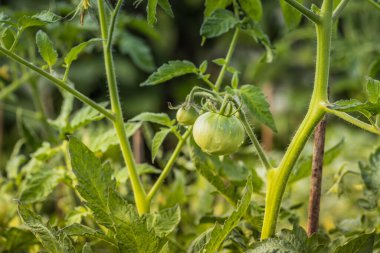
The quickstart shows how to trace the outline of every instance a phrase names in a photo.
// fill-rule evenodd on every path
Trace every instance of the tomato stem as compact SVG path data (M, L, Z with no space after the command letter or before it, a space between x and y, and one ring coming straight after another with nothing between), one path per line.
M321 18L320 22L316 23L317 39L317 50L316 69L313 92L308 111L303 121L297 131L277 169L270 170L268 175L271 175L268 181L264 219L261 236L262 240L274 235L281 203L283 195L285 191L288 180L294 166L309 137L312 133L316 125L317 125L326 113L321 104L328 101L327 93L328 89L329 72L330 64L331 38L333 22L332 16L333 14L333 0L324 0L321 9Z
M237 43L238 38L240 30L238 26L237 28L236 26L234 34L232 39L226 56L225 61L220 72L216 82L214 90L217 91L219 91L222 84L223 80L224 77L230 62Z
M350 0L342 0L336 8L333 13L333 19L334 21L337 20L347 5Z
M356 118L351 116L348 114L347 113L331 109L326 106L325 106L322 108L326 111L325 112L336 116L358 127L362 129L375 134L380 135L380 129L377 127L366 123Z
M240 117L239 117L245 129L248 136L252 142L252 143L255 147L257 154L259 157L262 163L267 170L271 170L273 168L261 145L256 136L244 113L242 109L239 110Z
M19 42L19 40L24 30L23 28L19 28L17 31L15 38L12 45L11 46L9 50L10 52L14 52L14 51L16 48Z
M286 2L301 13L310 20L316 24L319 24L321 20L321 18L320 16L304 6L304 5L300 3L296 0L285 0L285 2Z
M109 27L107 43L107 51L111 51L113 36L113 35L115 28L116 20L122 5L124 0L119 0L116 5L114 9L114 10L111 15L111 19Z
M373 0L366 0L371 4L378 10L380 10L380 4L376 2Z
M77 90L68 85L67 83L61 80L40 68L31 63L23 58L11 52L5 48L0 46L0 53L4 54L5 56L18 63L32 70L53 83L53 84L62 89L65 90L84 103L93 108L97 111L102 114L109 119L111 120L115 119L113 113L98 104L94 101Z
M226 110L228 105L230 101L229 96L227 93L223 100L221 107L219 111L219 114L224 115L226 114Z
M98 0L98 9L101 31L103 42L103 50L106 73L107 78L112 110L115 116L114 117L113 124L119 140L121 149L130 177L133 191L138 212L141 215L148 212L150 208L146 197L146 193L142 185L142 183L138 175L136 165L129 141L126 134L124 126L124 121L121 106L118 90L114 63L111 50L111 46L112 38L109 36L112 35L113 27L109 27L110 35L108 32L104 5L103 0ZM115 18L123 0L119 0L117 6L119 6L112 15L111 26L115 26Z

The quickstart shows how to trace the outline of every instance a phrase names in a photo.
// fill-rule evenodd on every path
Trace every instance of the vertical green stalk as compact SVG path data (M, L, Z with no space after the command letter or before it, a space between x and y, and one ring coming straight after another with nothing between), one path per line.
M221 87L224 76L227 70L229 64L231 60L233 53L235 49L239 34L240 30L238 26L236 29L235 27L235 31L230 45L225 59L225 63L224 63L220 73L217 80L215 84L215 91L219 91L220 87Z
M266 200L266 205L264 219L261 236L262 240L270 237L274 235L282 198L291 172L305 144L315 127L321 120L325 113L322 104L328 100L328 95L327 97L330 60L331 36L332 28L333 0L324 0L321 12L321 22L316 23L317 39L317 50L316 69L313 93L308 112L291 142L282 160L277 169L270 171L270 175Z
M146 200L146 193L143 187L137 172L136 166L130 144L125 131L124 122L118 90L116 78L115 68L112 55L111 48L108 44L109 39L108 30L103 0L98 0L98 9L103 42L104 58L105 65L112 111L114 114L113 124L120 142L120 145L123 156L126 163L131 182L137 208L140 215L149 212L149 206ZM119 0L120 3L123 0Z

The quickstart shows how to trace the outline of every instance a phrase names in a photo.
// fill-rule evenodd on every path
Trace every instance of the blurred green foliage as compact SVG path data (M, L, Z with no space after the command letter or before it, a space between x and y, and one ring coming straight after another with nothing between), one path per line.
M193 86L202 82L194 77L181 77L160 86L142 87L138 86L158 67L172 59L189 60L198 65L205 59L210 60L223 57L233 33L214 39L208 39L202 47L199 33L203 19L204 3L200 0L171 1L175 17L171 18L160 11L158 17L159 22L153 28L145 22L145 6L140 5L136 8L130 0L122 8L115 40L115 59L122 103L126 119L142 112L166 112L174 117L174 112L168 109L168 102L180 105ZM274 48L274 58L272 62L265 61L265 47L256 43L249 35L243 35L239 41L231 65L240 71L241 83L253 84L263 87L269 97L278 132L273 136L271 157L277 162L306 111L314 76L315 35L313 26L303 18L297 28L291 27L281 13L278 1L263 1L264 14L261 23L263 30L268 36ZM377 208L378 189L372 189L367 174L379 167L372 160L378 157L378 151L372 155L369 163L367 158L380 143L378 138L346 125L335 119L329 117L326 147L330 148L344 140L338 158L325 166L321 218L323 230L339 235L351 232L360 224L362 230L379 227L379 223L373 208ZM380 15L371 5L352 0L334 30L330 84L330 100L365 97L364 83L366 75L379 79L380 71L371 73L371 65L380 59L379 34ZM193 175L194 166L189 162L190 151L186 149L185 154L176 164L185 170L178 170L168 179L170 187L164 188L158 199L157 207L171 207L176 204L193 202L188 213L183 214L178 243L184 245L215 221L215 215L225 214L224 200L214 200L214 189L203 179ZM17 149L33 150L42 144L39 135L48 138L49 134L38 120L27 120L27 127L24 118L36 118L31 109L21 112L18 107L29 109L40 106L33 99L33 88L24 86L8 97L1 106L4 112L1 130L3 134L0 158L0 174L10 173L28 158ZM64 22L46 25L45 29L61 57L74 45L97 36L98 24L95 13L88 12L84 18L84 25L80 24L79 16L71 17L78 1L10 0L1 2L0 11L10 16L19 17L25 14L33 14L46 9L51 9L61 16L66 17ZM100 43L93 43L73 65L69 77L80 91L97 101L104 101L108 97ZM308 179L303 178L289 187L280 227L290 227L289 219L297 217L299 223L305 226ZM53 215L52 222L60 223L60 216L64 214L75 221L86 219L89 214L82 210L74 209L72 194L63 194L70 190L65 185L43 204L38 203L38 208ZM52 118L57 118L63 99L59 92L43 79L35 78L30 82L39 88L47 115ZM0 232L2 222L9 224L15 222L16 204L11 201L11 196L0 193ZM18 48L26 58L42 62L33 46L36 29L32 28L23 35ZM23 70L18 66L1 58L0 85L5 86ZM263 181L258 177L264 173L258 168L257 189L255 195L257 202L249 207L256 212L262 208L263 198ZM257 226L244 231L234 230L231 236L234 245L245 232L254 233L259 230L260 222L258 217ZM101 122L98 126L80 133L85 137L106 132L107 126ZM150 160L148 145L152 138L150 126L143 126L146 139L144 162ZM238 155L248 164L257 167L258 161L242 151ZM234 176L237 181L245 177L244 173L236 175L223 168L227 178ZM363 194L372 196L376 204L360 201ZM28 145L14 145L20 137L29 138ZM110 147L107 151L107 156L114 157L118 155L118 151ZM311 143L307 143L304 153L305 160L311 153ZM209 73L216 74L219 69L217 65L209 64ZM164 145L165 150L170 150L175 143L170 138ZM69 180L62 174L60 178L43 175L50 180ZM159 151L157 160L168 160ZM33 244L33 239L25 231L25 238ZM263 139L267 133L258 127ZM117 174L122 185L124 175ZM59 199L61 195L66 195L56 203L53 198ZM305 1L309 4L322 1ZM131 192L123 192L130 198ZM112 163L119 165L115 158ZM8 192L7 186L1 191ZM79 102L74 105L79 109ZM17 172L13 176L17 180Z

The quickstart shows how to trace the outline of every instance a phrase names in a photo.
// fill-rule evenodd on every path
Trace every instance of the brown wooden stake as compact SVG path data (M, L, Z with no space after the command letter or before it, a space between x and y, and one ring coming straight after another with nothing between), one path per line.
M271 151L273 147L273 132L270 128L265 126L266 125L262 125L261 128L261 138L264 150L267 151ZM265 95L267 98L267 100L271 107L272 112L273 110L273 103L274 97L273 99L274 94L273 87L271 83L268 83L263 86L263 91Z
M143 140L141 130L138 130L133 136L133 151L135 158L137 164L138 162L138 164L143 162L144 150L143 144Z
M308 217L307 232L309 236L318 231L319 222L320 202L321 196L322 174L323 167L324 149L325 140L326 124L326 119L324 118L318 125L315 130L314 135L314 140L313 155L312 166L311 185L309 198Z

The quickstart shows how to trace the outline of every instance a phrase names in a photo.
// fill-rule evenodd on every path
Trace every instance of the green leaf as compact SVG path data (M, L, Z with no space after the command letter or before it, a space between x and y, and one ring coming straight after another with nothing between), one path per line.
M213 59L215 60L211 61L219 66L222 66L226 64L227 63L225 59L223 58L219 58L217 59Z
M374 249L375 236L375 232L368 234L363 234L355 238L350 240L343 245L337 248L334 252L335 253L372 253Z
M232 0L205 0L205 8L204 15L205 17L209 16L217 9L224 9L232 3Z
M50 11L45 10L41 12L32 16L25 16L21 17L18 21L18 26L22 28L20 29L25 29L31 27L39 26L43 26L47 24L52 23L59 21L61 17Z
M256 21L258 21L261 19L263 12L261 1L262 0L239 0L239 2L243 11L251 18Z
M146 86L159 84L165 82L174 78L177 77L192 73L197 74L199 70L198 69L194 64L188 61L183 61L177 60L175 61L170 61L167 63L158 68L157 71L150 75L147 80L142 83L141 86Z
M145 43L145 41L140 38L129 33L123 33L119 41L119 45L120 51L123 54L129 55L134 64L141 69L146 72L152 72L156 68L150 47Z
M62 19L60 16L48 10L44 10L32 16L35 18L47 23L53 23L58 21Z
M75 249L71 241L67 235L52 228L48 225L44 225L41 217L31 211L22 205L18 205L18 211L25 224L29 227L38 240L40 241L44 248L50 252L55 253L76 253Z
M294 226L293 230L283 229L276 237L267 239L254 245L253 249L247 251L247 253L310 253L316 253L329 252L329 239L325 235L317 233L309 238L306 233L302 228L298 226Z
M204 60L199 67L200 74L204 74L206 72L208 65L208 64L207 60Z
M99 42L102 39L94 38L79 44L72 48L71 49L64 59L66 66L70 66L71 65L73 61L77 60L78 56L86 47L95 42Z
M63 181L66 175L65 171L57 169L48 169L44 167L39 171L31 174L27 181L26 180L25 186L22 190L20 196L20 201L27 204L32 203L43 201L50 195L59 183Z
M148 231L149 230L154 230L155 234L159 237L165 237L175 230L181 219L181 214L180 209L178 205L174 206L174 207L161 210L158 212L153 213L147 216L147 221L146 219Z
M297 27L301 21L302 15L299 11L295 9L291 6L285 1L284 0L280 0L280 3L286 26L291 30ZM304 0L296 0L301 4L303 4Z
M77 189L81 196L86 200L86 204L94 213L97 222L108 227L113 224L111 217L109 216L110 212L108 204L109 193L109 189L113 189L115 186L115 181L112 180L112 170L108 163L102 166L101 161L83 144L76 138L72 137L69 142L69 150L73 171L77 178L78 182Z
M82 197L87 201L86 204L93 212L97 222L113 230L116 234L120 251L125 252L150 253L159 252L166 242L166 240L160 237L152 228L148 229L147 219L153 214L147 214L140 217L133 205L129 204L115 191L116 187L115 182L112 178L112 170L108 164L102 166L101 161L85 146L75 138L71 138L69 142L69 150L71 158L73 170L76 175L78 180L78 184L77 188ZM168 224L174 223L166 217L154 217L149 220L155 220L154 224L163 230L168 231Z
M99 239L109 243L113 245L117 245L117 244L114 239L111 238L107 236L102 232L81 224L76 223L66 227L62 229L63 230L61 231L70 236L81 236L86 238Z
M211 234L213 231L215 227L215 226L205 231L192 241L192 242L186 252L187 253L201 253L207 243L210 241Z
M265 48L266 52L264 60L268 63L269 63L273 61L274 56L275 52L274 53L274 48L271 43L267 34L265 34L259 24L252 21L253 20L249 20L244 23L242 27L242 31L243 31L253 38L256 42L262 44Z
M100 134L93 137L93 138L89 144L89 148L94 152L100 152L105 153L110 147L114 146L119 145L119 140L117 136L116 132L114 128L112 128ZM128 122L124 125L125 127L126 134L128 138L132 136L141 126L141 122Z
M210 240L206 244L204 248L205 252L216 252L225 239L232 230L233 228L237 226L240 220L246 212L250 204L253 191L253 188L251 182L251 177L248 177L246 186L243 192L243 195L237 207L227 219L223 225L216 224L213 229L210 235Z
M378 103L378 102L380 98L380 81L370 78L368 78L366 88L367 88L368 100L369 102L374 104Z
M174 124L167 114L163 113L155 113L149 112L145 112L136 116L129 120L129 121L134 122L138 121L143 122L149 122L165 126L169 127L173 125Z
M148 24L150 25L154 25L157 21L156 14L157 10L158 0L148 0L147 11L147 16Z
M347 112L358 112L369 118L376 115L380 114L380 103L376 103L376 104L369 102L362 102L358 100L354 99L349 99L351 100L340 100L329 106L329 108L340 111Z
M147 214L140 217L136 211L134 206L128 204L120 198L117 198L115 194L114 197L109 203L110 205L110 210L112 210L112 216L114 220L117 233L116 232L116 237L119 243L120 252L152 253L158 253L167 241L158 237L152 229L148 229L147 218L151 214Z
M231 82L231 86L233 89L237 89L239 84L239 74L240 73L237 72L233 73L233 76Z
M364 162L359 162L359 166L362 178L366 188L367 189L375 193L378 193L380 188L380 169L379 171L380 165L380 148L378 148L375 152L370 155L368 164L362 163Z
M169 1L170 0L158 0L158 5L163 9L166 14L173 18L174 16L174 14L172 10L171 5Z
M234 15L232 12L224 9L216 9L210 16L205 18L200 30L200 35L207 38L213 38L221 35L227 32L231 29L235 27L239 22L239 21Z
M39 30L36 35L36 41L39 52L41 56L48 65L50 67L52 67L56 62L58 57L58 53L57 52L54 48L53 44L46 33L40 30Z
M152 147L151 152L152 150L152 162L154 162L156 156L163 142L166 137L171 131L171 129L169 128L163 128L158 132L156 133L152 141Z
M272 115L269 108L269 104L266 100L265 96L260 88L256 86L252 85L245 85L238 89L230 89L227 91L236 95L241 98L242 108L248 119L255 118L272 129L273 131L277 132L276 126Z
M215 187L217 191L221 193L229 202L235 203L236 195L236 188L232 183L227 180L222 180L220 175L217 173L224 164L216 157L208 155L201 150L194 142L193 138L190 138L190 155L198 173L200 173L209 183Z
M70 131L72 133L81 128L92 122L100 120L104 118L104 115L99 113L98 111L93 108L89 106L84 106L74 114L70 122L68 131L66 132ZM105 102L103 103L99 103L99 105L105 108L107 107L108 103L109 102Z

